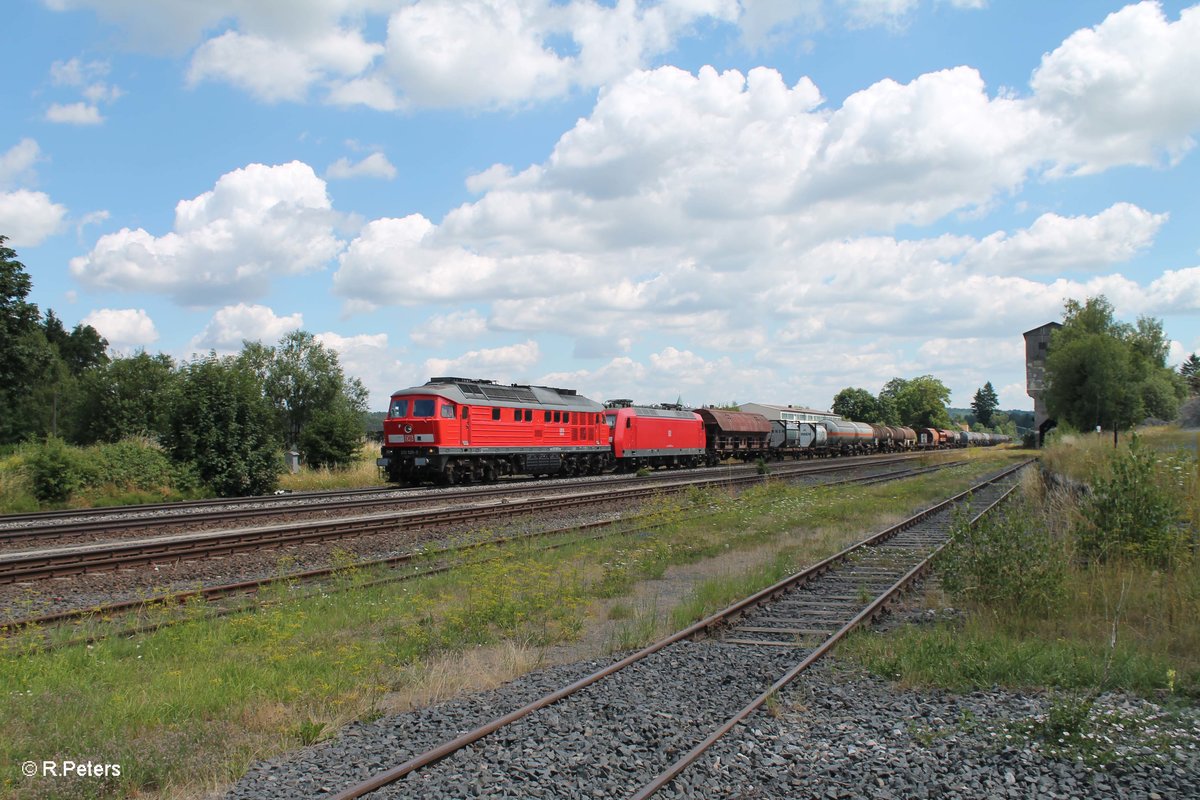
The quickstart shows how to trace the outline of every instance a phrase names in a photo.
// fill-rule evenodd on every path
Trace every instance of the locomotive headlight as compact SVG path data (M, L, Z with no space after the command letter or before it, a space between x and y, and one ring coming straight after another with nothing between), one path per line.
M404 432L407 433L412 433L412 425L410 424L405 424L403 428Z

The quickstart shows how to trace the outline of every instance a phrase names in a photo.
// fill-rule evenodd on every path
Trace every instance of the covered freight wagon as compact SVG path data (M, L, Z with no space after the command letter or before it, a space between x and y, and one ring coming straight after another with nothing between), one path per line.
M710 463L716 463L727 458L747 460L767 456L772 425L763 415L709 408L701 408L696 411L704 423L707 456Z

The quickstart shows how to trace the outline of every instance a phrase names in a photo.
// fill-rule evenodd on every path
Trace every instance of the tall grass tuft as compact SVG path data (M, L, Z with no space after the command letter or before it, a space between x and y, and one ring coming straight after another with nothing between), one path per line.
M952 539L939 561L943 588L961 602L1003 613L1046 616L1063 597L1066 566L1063 543L1055 538L1043 513L1025 504L1013 503L984 517L974 525L970 524L969 514L957 515Z
M1104 561L1116 558L1132 558L1157 567L1170 568L1189 556L1187 545L1195 538L1185 521L1183 503L1194 473L1194 459L1181 453L1156 453L1149 450L1135 436L1127 449L1115 452L1106 468L1098 471L1092 482L1093 493L1082 504L1082 520L1078 530L1078 546L1082 557Z

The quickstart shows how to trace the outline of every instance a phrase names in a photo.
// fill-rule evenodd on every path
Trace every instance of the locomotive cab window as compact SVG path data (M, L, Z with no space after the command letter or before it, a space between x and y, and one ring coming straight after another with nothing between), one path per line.
M446 404L441 406L440 411L440 416L443 418L454 419L456 415L453 405Z
M401 418L407 416L408 402L406 399L397 399L392 402L389 412L389 418Z
M461 407L461 419L468 420L469 412L469 407L465 405Z
M417 399L412 402L412 416L422 418L434 417L437 402L433 398L427 399Z

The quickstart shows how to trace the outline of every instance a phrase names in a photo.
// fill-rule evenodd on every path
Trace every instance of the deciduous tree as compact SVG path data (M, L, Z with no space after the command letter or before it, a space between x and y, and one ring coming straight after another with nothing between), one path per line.
M34 388L50 368L54 355L46 340L39 323L40 314L37 305L26 300L33 285L15 251L5 245L7 238L0 234L0 441L14 441L31 432L30 412Z
M165 444L175 461L194 465L200 479L221 496L237 496L266 493L274 488L282 465L281 443L276 433L272 410L256 374L233 357L219 358L212 355L184 364L172 389Z
M336 352L326 347L307 331L298 330L286 334L275 347L268 347L256 342L246 342L239 358L244 367L260 377L265 395L274 410L276 428L281 439L290 447L299 447L308 461L325 465L344 464L351 461L363 434L362 414L367 410L367 392L360 380L345 375ZM356 425L348 424L356 416Z
M176 377L174 360L164 354L151 355L143 351L129 357L118 358L103 366L88 371L80 378L79 399L74 416L74 439L85 444L98 441L115 442L130 436L146 436L161 437L166 433L169 406L172 399L171 388Z
M951 424L947 406L950 396L950 390L938 379L930 375L925 375L909 380L894 378L885 385L879 399L895 409L894 415L898 424L914 427L925 427L948 428Z
M1173 420L1186 391L1181 377L1165 365L1168 343L1160 321L1142 317L1135 326L1115 321L1112 304L1103 296L1088 298L1083 304L1073 299L1066 302L1063 326L1053 334L1046 362L1048 385L1045 397L1050 414L1080 430L1088 430L1096 426L1111 429L1128 428L1148 416Z
M883 418L879 401L865 389L848 387L840 391L835 397L830 410L846 419L869 423L883 423Z

